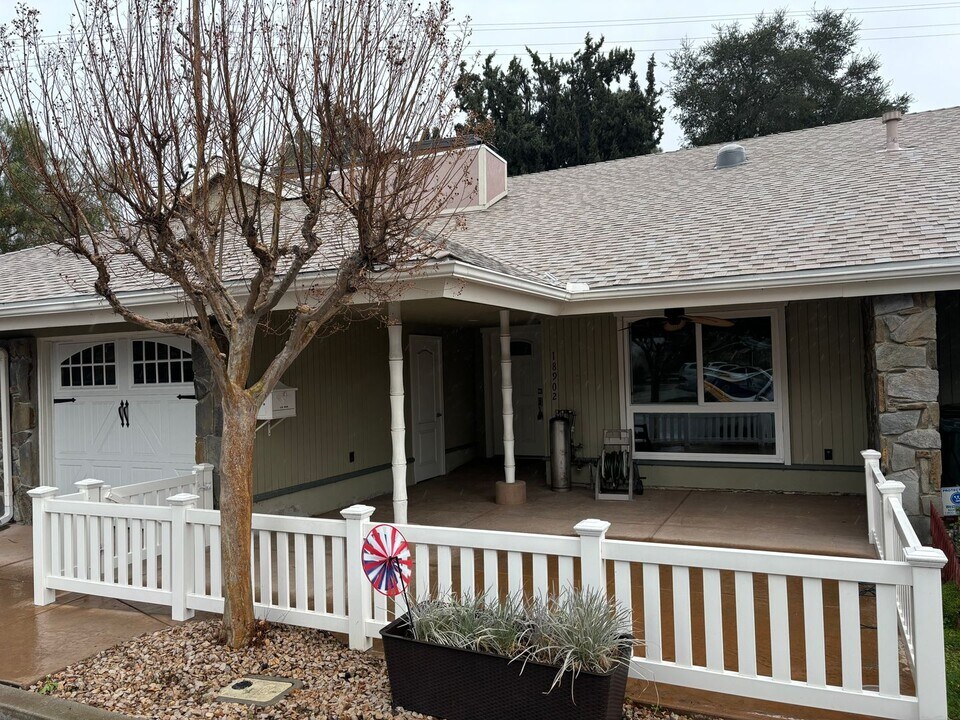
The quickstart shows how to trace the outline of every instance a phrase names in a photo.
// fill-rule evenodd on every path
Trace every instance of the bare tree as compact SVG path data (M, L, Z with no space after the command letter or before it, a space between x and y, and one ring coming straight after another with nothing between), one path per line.
M429 130L451 131L456 110L452 94L467 28L453 23L449 0L422 5L399 0L132 0L120 11L112 0L79 0L73 28L55 40L41 34L37 12L21 7L15 22L0 29L0 85L4 116L25 118L37 128L52 160L37 168L45 195L56 200L57 244L96 269L95 291L123 318L151 330L191 338L208 358L224 412L220 474L225 608L222 639L234 648L247 644L253 630L253 603L249 565L255 425L258 407L302 350L352 302L377 303L394 296L400 280L436 253L453 189L463 180L458 148L416 142ZM258 333L265 332L273 310L293 296L284 345L259 377L251 377L251 356ZM176 293L184 308L179 317L156 319L131 306L122 289L143 280ZM96 233L86 210L90 193L98 198L106 229ZM86 196L79 198L74 179L79 177Z

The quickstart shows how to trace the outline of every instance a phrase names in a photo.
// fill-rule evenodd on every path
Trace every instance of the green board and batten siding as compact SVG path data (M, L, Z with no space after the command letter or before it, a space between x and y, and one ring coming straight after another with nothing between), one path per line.
M670 485L856 492L862 482L857 471L852 469L861 465L860 451L866 447L867 436L863 373L863 347L859 301L839 299L791 303L786 310L786 346L789 399L789 434L793 467L752 467L748 463L732 467L709 463L648 463L643 470L650 485ZM558 408L577 411L576 443L583 443L578 455L590 459L598 454L602 429L619 427L621 408L617 333L622 319L608 315L543 319L543 357L545 417L550 419ZM824 448L833 450L832 460L824 460Z
M868 447L865 397L864 358L861 306L860 300L828 299L791 303L786 308L786 341L788 372L791 462L798 465L862 466L861 451ZM832 449L833 461L824 459L824 449Z

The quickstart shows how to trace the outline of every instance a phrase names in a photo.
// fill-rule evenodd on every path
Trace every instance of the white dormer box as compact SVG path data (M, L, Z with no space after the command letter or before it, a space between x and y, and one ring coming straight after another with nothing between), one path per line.
M296 397L297 389L279 383L268 396L258 411L257 417L258 421L270 421L288 418L296 416Z

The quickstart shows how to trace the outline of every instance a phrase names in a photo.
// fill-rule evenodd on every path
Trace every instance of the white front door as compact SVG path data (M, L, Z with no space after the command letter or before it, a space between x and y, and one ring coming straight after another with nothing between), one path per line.
M513 388L515 451L516 456L527 456L540 457L546 455L543 410L543 391L540 340L540 327L511 327L511 369ZM486 395L491 401L489 426L492 431L492 454L503 454L503 437L500 346L499 335L494 331L489 337L489 354L487 360L491 388Z
M443 416L442 345L440 337L410 335L409 340L411 390L411 410L413 430L414 476L416 482L445 474L445 446Z
M195 462L196 427L192 361L189 341L179 338L138 335L56 343L52 357L52 382L54 402L53 437L55 481L63 492L72 492L75 481L87 478L99 479L114 487L188 473Z

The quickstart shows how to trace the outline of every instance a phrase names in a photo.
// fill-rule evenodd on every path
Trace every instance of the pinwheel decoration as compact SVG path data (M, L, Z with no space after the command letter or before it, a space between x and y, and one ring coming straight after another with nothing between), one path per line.
M403 535L393 526L381 524L372 528L365 538L362 548L362 561L365 574L375 589L383 595L394 596L406 591L410 581L413 564L409 547Z

